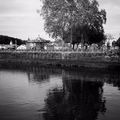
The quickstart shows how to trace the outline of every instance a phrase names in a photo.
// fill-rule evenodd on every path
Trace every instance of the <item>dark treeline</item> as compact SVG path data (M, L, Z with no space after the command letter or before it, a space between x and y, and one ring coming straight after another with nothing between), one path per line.
M25 41L17 38L7 36L3 35L0 35L0 44L7 44L5 45L10 44L11 40L13 44L22 45L20 44L25 44Z

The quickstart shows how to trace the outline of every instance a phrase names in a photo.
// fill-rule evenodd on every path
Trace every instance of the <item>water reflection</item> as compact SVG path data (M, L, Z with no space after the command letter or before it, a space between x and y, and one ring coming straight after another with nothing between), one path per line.
M41 84L43 82L49 82L50 76L50 72L48 69L46 72L44 68L38 69L34 69L34 67L31 71L30 68L28 72L27 71L28 77L29 82L31 82L35 83L33 82Z
M42 115L44 112L44 100L46 96L48 89L57 85L59 86L61 86L60 80L62 83L61 76L61 70L57 69L45 68L33 66L15 66L9 65L8 68L3 66L0 67L0 96L3 96L1 97L0 98L0 120L39 120L39 116L41 120L43 119Z
M0 120L14 120L18 119L27 120L25 119L34 120L91 120L113 120L111 119L120 120L119 110L120 112L120 76L119 71L114 71L80 70L76 70L52 68L48 68L40 67L37 65L30 66L8 65L9 66L0 65L0 97L0 112Z
M104 85L103 81L98 81L82 80L78 77L79 75L74 77L74 75L69 74L64 71L63 74L63 87L61 88L55 88L51 90L51 88L49 91L47 97L45 101L46 105L46 114L44 114L45 119L48 120L88 120L89 117L89 120L96 120L99 113L99 112L104 113L105 113L106 109L105 104L105 100L103 97L103 85Z
M106 80L106 83L111 84L115 87L118 87L119 91L120 89L120 72L119 71L114 73L113 71L110 75L109 73Z

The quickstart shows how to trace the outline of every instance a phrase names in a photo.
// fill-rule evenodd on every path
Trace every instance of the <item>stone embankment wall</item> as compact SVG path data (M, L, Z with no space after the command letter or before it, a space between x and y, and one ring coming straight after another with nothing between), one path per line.
M42 51L44 52L36 51L0 51L0 62L16 62L23 63L21 62L31 63L29 64L35 63L43 65L50 65L63 66L72 67L70 66L79 67L95 67L100 68L112 66L118 66L120 65L120 61L119 57L115 56L111 56L111 57L108 56L104 53L98 52L94 53L80 52L52 52Z

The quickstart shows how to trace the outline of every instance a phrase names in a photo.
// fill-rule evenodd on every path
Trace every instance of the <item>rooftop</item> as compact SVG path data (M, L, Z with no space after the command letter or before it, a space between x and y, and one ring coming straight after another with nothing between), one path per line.
M37 38L32 40L28 38L28 41L26 42L31 43L49 43L50 41L51 40L46 40L42 38L39 36Z

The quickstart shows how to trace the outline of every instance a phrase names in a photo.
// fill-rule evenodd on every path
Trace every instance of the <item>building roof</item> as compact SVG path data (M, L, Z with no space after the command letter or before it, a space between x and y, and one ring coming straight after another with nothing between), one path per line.
M46 40L42 38L39 36L37 38L32 40L28 39L27 43L49 43L50 41L51 40Z

